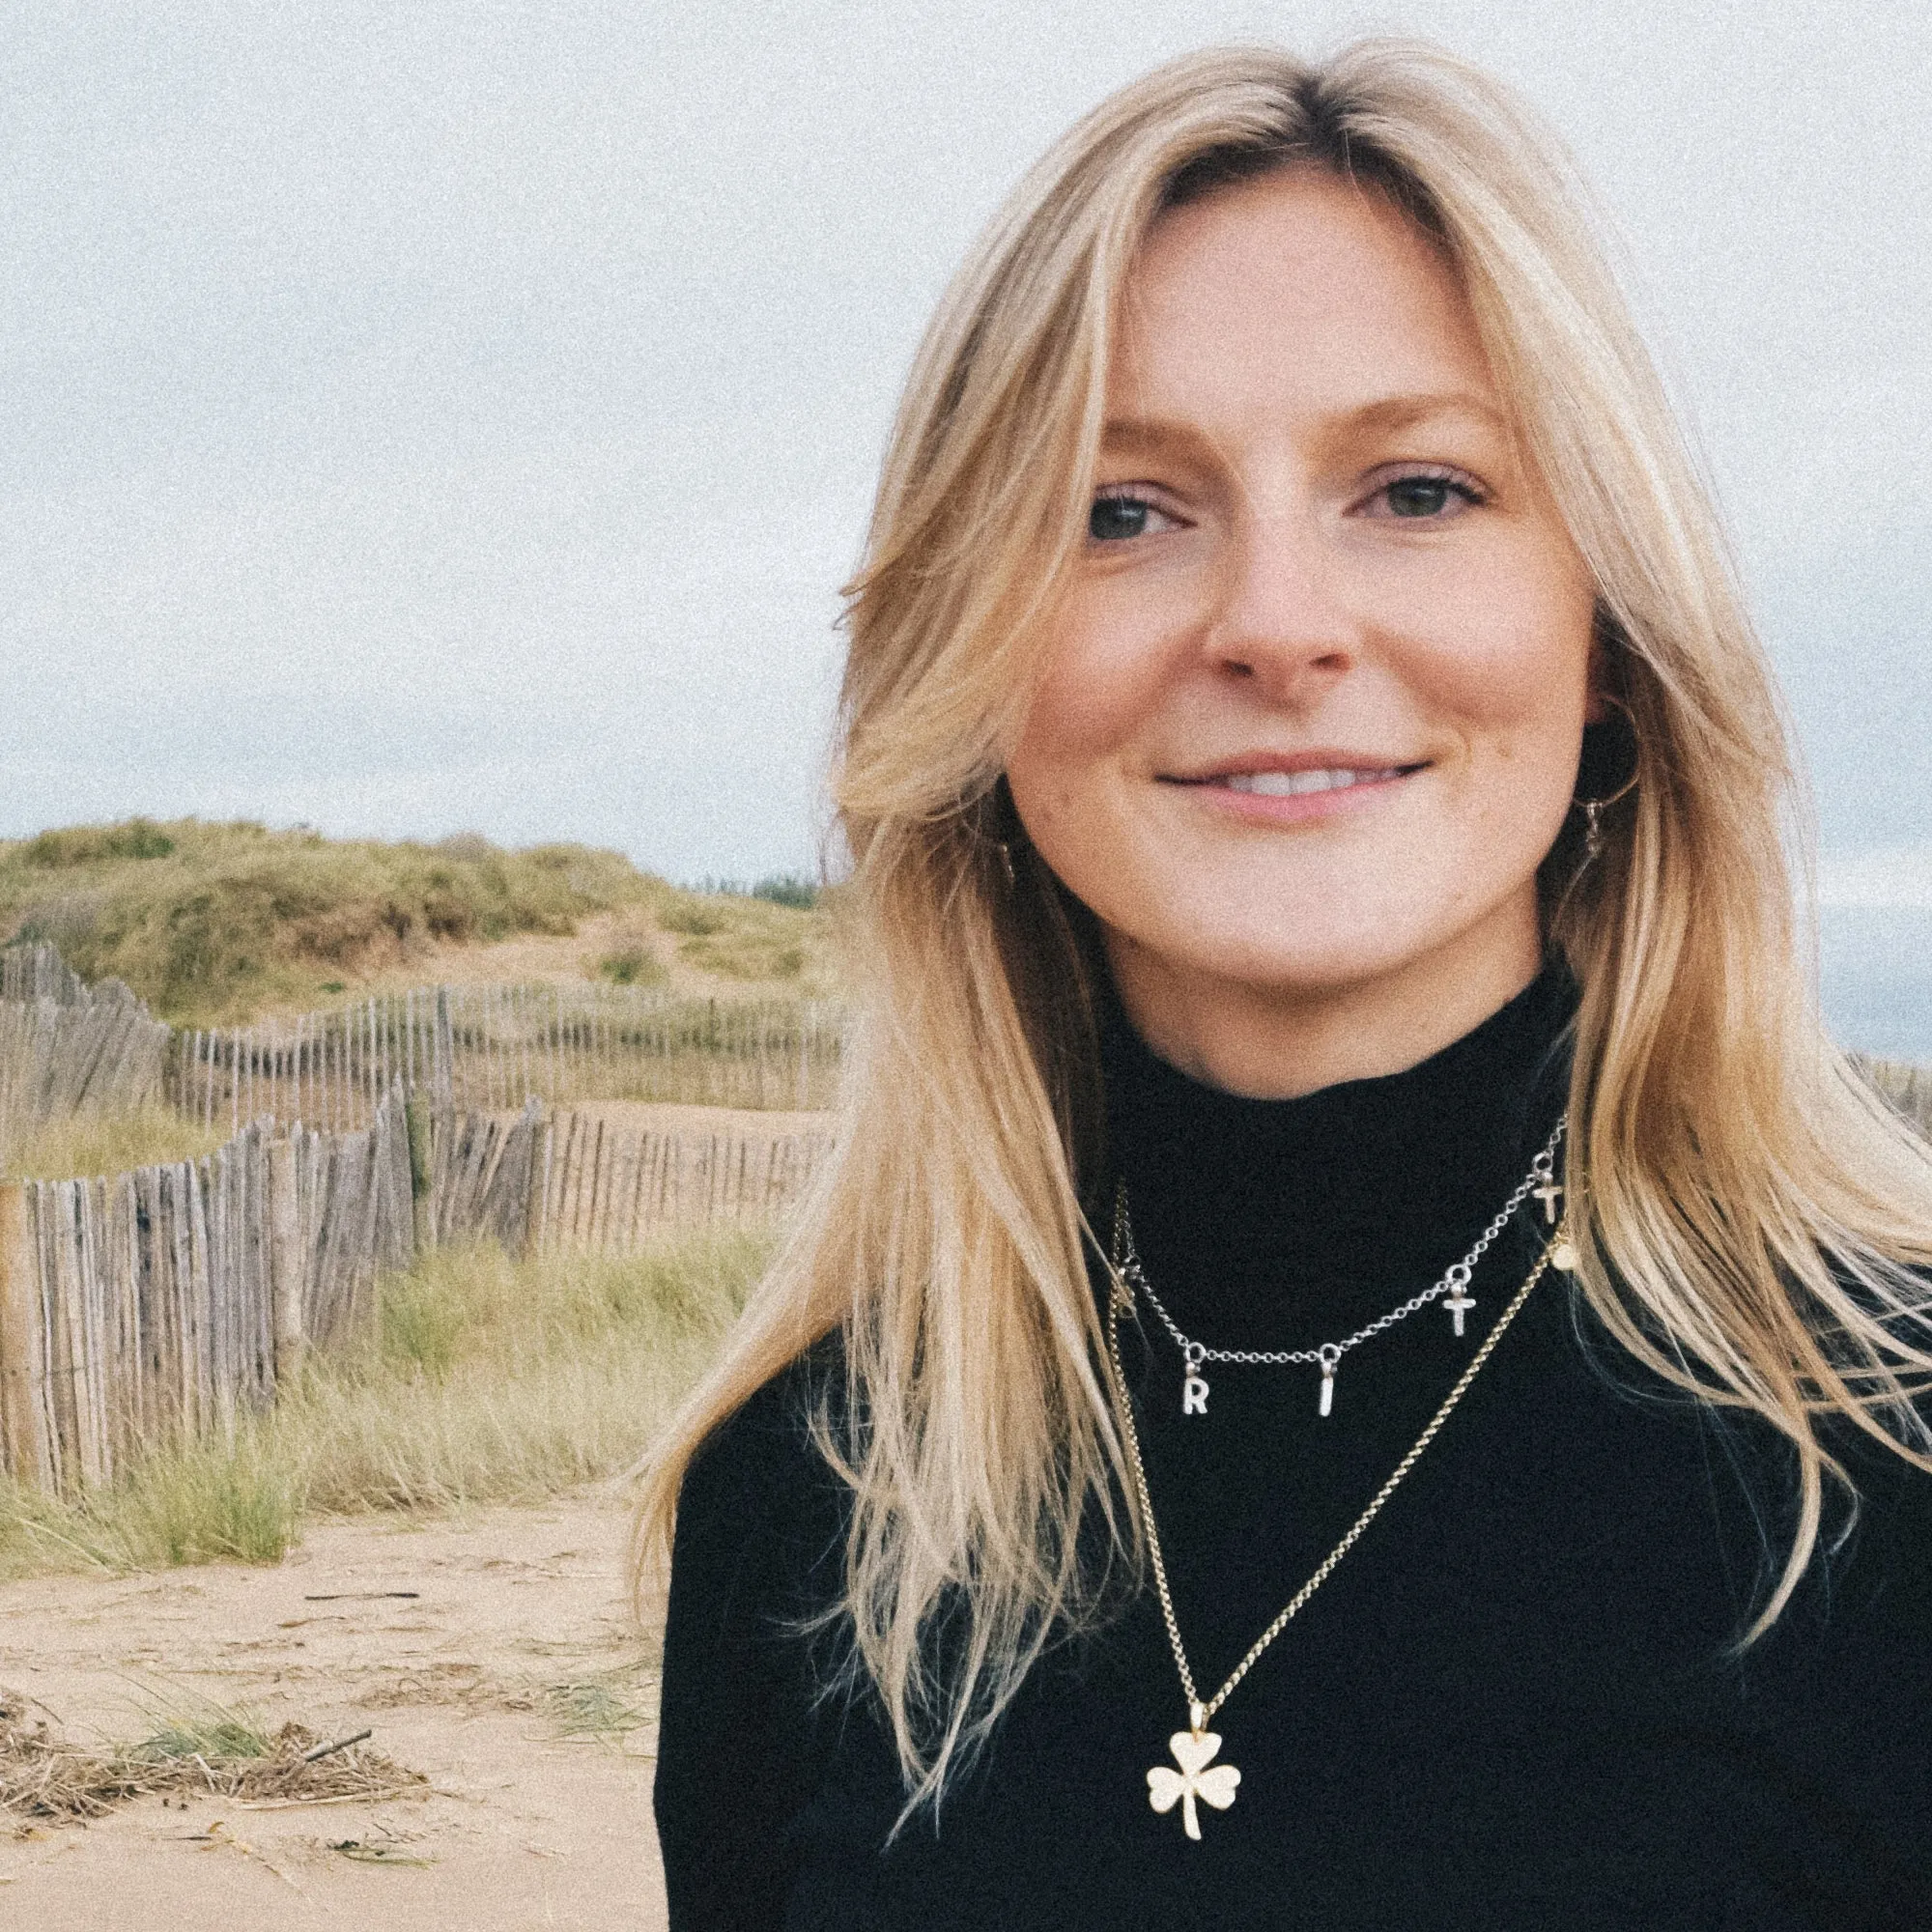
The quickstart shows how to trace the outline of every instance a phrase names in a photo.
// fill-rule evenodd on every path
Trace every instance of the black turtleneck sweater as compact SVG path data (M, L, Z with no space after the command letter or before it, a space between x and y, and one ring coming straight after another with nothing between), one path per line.
M1242 1779L1232 1809L1202 1808L1200 1842L1149 1805L1147 1777L1187 1715L1151 1585L1089 1638L1061 1645L1034 1671L972 1776L893 1838L902 1790L886 1732L865 1699L823 1695L823 1655L797 1627L837 1589L841 1502L802 1430L810 1361L756 1395L694 1462L681 1500L668 1619L656 1805L674 1930L1231 1927L1675 1932L1923 1932L1932 1927L1932 1482L1886 1456L1854 1455L1866 1501L1857 1527L1766 1639L1734 1654L1789 1529L1791 1471L1762 1432L1645 1384L1555 1273L1544 1279L1407 1482L1212 1721ZM1561 1109L1569 989L1548 976L1474 1032L1412 1070L1280 1102L1242 1099L1198 1085L1157 1060L1116 1019L1104 1039L1109 1161L1124 1182L1146 1272L1182 1330L1220 1348L1286 1349L1339 1339L1437 1279L1511 1195ZM1182 1414L1180 1356L1146 1307L1123 1326L1124 1351L1180 1629L1205 1694L1220 1681L1361 1512L1478 1348L1538 1252L1543 1208L1531 1200L1478 1267L1463 1338L1435 1304L1348 1354L1323 1419L1315 1369L1211 1367L1207 1414Z

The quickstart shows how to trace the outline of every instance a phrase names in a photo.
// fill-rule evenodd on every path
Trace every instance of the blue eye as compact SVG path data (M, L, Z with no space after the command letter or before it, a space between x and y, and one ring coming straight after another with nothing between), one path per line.
M1417 474L1393 479L1378 492L1390 515L1408 520L1432 520L1463 506L1481 504L1485 499L1479 491L1452 476Z
M1116 495L1103 495L1094 498L1090 512L1089 534L1094 541L1109 542L1134 538L1146 534L1151 507L1146 502L1130 497Z
M1423 477L1411 477L1390 485L1387 494L1390 508L1397 516L1414 518L1439 515L1446 506L1452 494L1450 485L1441 479Z

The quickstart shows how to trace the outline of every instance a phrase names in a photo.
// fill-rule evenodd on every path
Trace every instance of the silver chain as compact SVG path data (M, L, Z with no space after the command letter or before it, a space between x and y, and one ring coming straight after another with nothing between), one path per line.
M1554 1245L1548 1244L1424 1430L1367 1506L1321 1563L1257 1639L1211 1698L1201 1699L1179 1632L1120 1350L1118 1299L1109 1296L1108 1344L1123 1440L1134 1483L1165 1628L1189 1709L1190 1729L1198 1737L1269 1646L1298 1613L1353 1547L1441 1430L1551 1262Z
M1451 1264L1435 1283L1342 1340L1300 1350L1265 1350L1212 1348L1183 1333L1150 1283L1134 1246L1124 1181L1117 1189L1114 1239L1115 1274L1143 1293L1192 1372L1208 1363L1259 1366L1320 1365L1330 1378L1343 1355L1453 1291L1465 1295L1476 1265L1534 1190L1553 1187L1555 1157L1567 1129L1567 1112L1534 1159L1527 1174L1463 1257Z

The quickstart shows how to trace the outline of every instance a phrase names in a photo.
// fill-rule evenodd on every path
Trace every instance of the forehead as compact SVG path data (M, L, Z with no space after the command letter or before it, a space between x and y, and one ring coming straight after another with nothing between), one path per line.
M1158 217L1123 288L1110 388L1115 407L1219 416L1268 408L1300 414L1358 411L1383 397L1454 393L1486 403L1500 416L1501 402L1461 283L1439 247L1379 195L1324 174L1284 171L1217 191Z

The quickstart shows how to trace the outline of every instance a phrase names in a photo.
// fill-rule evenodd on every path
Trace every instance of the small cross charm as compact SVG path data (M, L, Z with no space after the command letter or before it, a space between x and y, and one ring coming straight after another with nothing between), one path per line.
M1554 1226L1557 1219L1557 1209L1564 1191L1562 1185L1549 1177L1539 1186L1532 1190L1533 1196L1544 1204L1547 1225Z
M1469 1294L1466 1287L1459 1285L1451 1295L1445 1300L1444 1305L1452 1314L1454 1324L1454 1333L1459 1339L1464 1335L1465 1314L1476 1306L1475 1298Z

